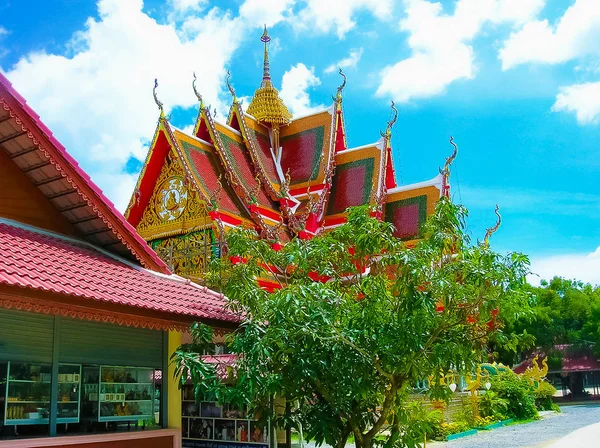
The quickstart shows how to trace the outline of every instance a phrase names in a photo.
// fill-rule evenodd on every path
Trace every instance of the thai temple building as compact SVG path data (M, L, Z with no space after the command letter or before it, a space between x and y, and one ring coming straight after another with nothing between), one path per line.
M394 115L384 131L373 135L373 143L353 148L347 146L344 120L343 93L347 77L340 71L343 81L337 89L330 107L302 117L293 117L272 82L268 49L270 38L265 27L261 40L264 45L264 62L262 80L247 108L243 107L227 77L227 84L232 96L230 111L225 122L216 121L193 84L199 103L199 111L193 132L189 134L173 126L165 115L161 103L154 92L160 115L148 155L125 215L127 219L173 271L185 277L201 281L208 259L219 255L221 236L229 229L240 226L253 228L276 249L294 237L308 239L345 223L347 207L369 204L375 208L374 215L394 224L397 236L409 244L419 238L421 226L442 194L448 194L449 166L456 154L449 157L443 170L429 181L405 186L398 185L394 168L391 143L392 129L398 113L392 101Z

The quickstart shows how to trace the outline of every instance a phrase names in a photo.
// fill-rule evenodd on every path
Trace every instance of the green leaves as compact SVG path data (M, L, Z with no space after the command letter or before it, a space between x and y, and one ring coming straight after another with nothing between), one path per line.
M423 230L424 238L410 249L393 236L393 227L370 216L369 207L350 208L347 224L309 241L294 239L277 252L250 230L233 230L227 234L228 255L212 263L211 285L219 288L230 300L230 308L243 314L245 322L229 339L231 351L239 355L236 367L236 384L226 392L214 382L214 372L188 353L193 347L183 347L174 359L182 366L178 373L189 374L202 393L214 387L221 398L243 400L259 415L297 426L301 422L306 436L318 442L342 447L350 433L358 446L370 447L382 433L386 422L395 424L390 441L397 446L408 445L410 422L421 411L406 407L408 388L419 380L453 369L468 369L480 359L490 336L501 334L502 318L522 313L527 309L530 298L523 290L524 276L528 271L528 258L520 254L500 255L481 245L471 245L465 229L466 209L442 197ZM273 396L285 398L292 406L282 415L274 414L269 404ZM258 281L268 281L282 286L269 294L260 287ZM198 326L194 331L200 341L206 342L207 334Z

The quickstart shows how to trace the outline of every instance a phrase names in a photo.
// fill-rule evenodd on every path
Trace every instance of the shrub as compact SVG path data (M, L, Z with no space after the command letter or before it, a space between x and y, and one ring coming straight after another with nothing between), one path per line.
M507 401L507 406L506 413L507 417L519 420L531 419L539 416L535 404L535 397L534 390L527 381L518 375L510 371L505 371L491 377L491 381L492 385L491 390L497 393L498 397Z
M449 435L458 433L466 431L472 427L466 422L462 421L456 421L449 423L442 423L441 428L442 434L444 438Z
M486 416L488 417L476 417L474 422L476 428L482 428L486 426L490 425L496 422L498 420L491 416Z
M535 403L538 410L552 410L553 404L554 404L552 398L556 392L556 388L551 384L545 381L542 381L534 392L535 398Z
M508 400L500 397L498 393L492 390L489 390L480 397L479 404L479 410L482 417L490 417L497 421L504 420L508 410L509 402Z

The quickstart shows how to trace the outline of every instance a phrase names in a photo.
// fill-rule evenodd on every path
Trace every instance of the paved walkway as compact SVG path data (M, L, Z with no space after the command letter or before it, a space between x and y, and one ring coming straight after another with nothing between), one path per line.
M487 431L481 431L476 435L466 437L449 442L427 443L433 448L579 448L600 446L600 405L576 405L562 407L562 414L554 413L546 414L541 420L525 424L518 424ZM593 444L587 440L594 440Z

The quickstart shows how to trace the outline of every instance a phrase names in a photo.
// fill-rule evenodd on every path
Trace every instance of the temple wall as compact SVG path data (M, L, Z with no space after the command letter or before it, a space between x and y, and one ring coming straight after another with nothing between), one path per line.
M52 203L32 184L30 180L7 155L4 151L0 151L0 217L6 218L67 235L77 235L68 220L58 212Z

